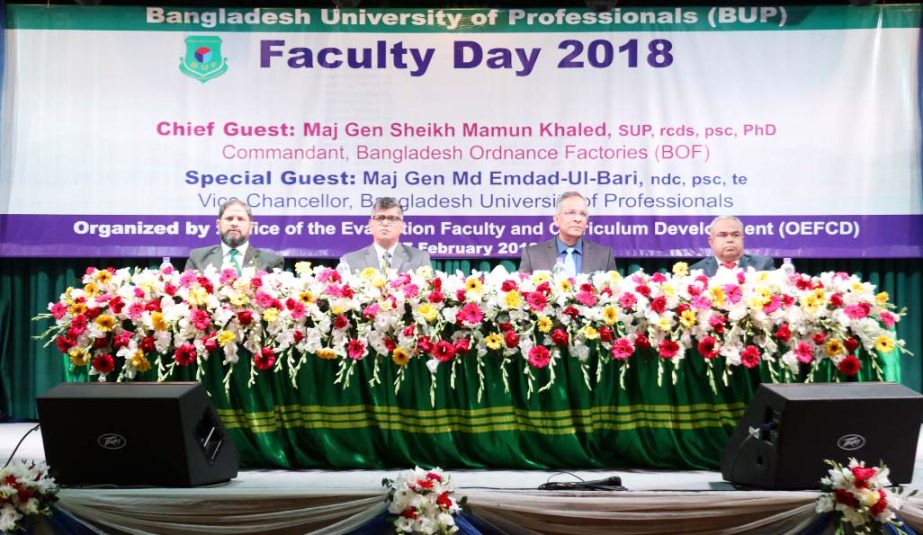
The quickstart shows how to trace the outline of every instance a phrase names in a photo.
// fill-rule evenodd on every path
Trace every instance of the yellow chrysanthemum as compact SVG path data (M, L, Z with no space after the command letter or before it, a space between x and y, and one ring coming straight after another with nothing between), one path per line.
M508 309L517 309L521 307L523 303L523 300L521 295L517 290L513 290L506 293L504 300L505 304Z
M97 270L94 274L94 278L98 283L102 285L106 285L110 282L112 278L112 274L107 270Z
M305 305L309 305L315 301L315 297L313 293L309 291L305 290L298 294L298 301Z
M74 303L70 308L69 312L73 316L80 314L84 314L87 309L85 303Z
M234 342L237 338L235 333L228 330L224 330L217 336L216 341L219 346L223 347L230 343Z
M87 298L91 298L96 297L99 293L99 287L95 283L91 282L84 285L84 292Z
M97 317L94 322L99 329L103 332L110 332L117 322L116 318L110 315L104 314Z
M197 307L203 306L206 302L209 294L205 288L199 285L196 285L189 290L188 301L193 305Z
M672 327L672 321L667 317L661 317L658 322L658 328L663 331L670 331Z
M714 304L719 305L723 305L726 300L726 294L723 288L719 286L714 286L709 289L709 293Z
M599 338L599 334L597 330L591 325L587 325L582 329L583 335L587 340L594 340Z
M863 284L859 281L855 281L851 286L852 291L854 292L861 293L864 289L864 288Z
M392 359L395 364L399 366L405 366L409 362L410 356L408 352L401 348L395 348L392 353Z
M371 285L376 288L382 288L386 285L388 281L386 277L380 274L376 274L371 281Z
M361 279L369 281L375 276L379 274L379 269L372 267L367 267L361 271L359 275Z
M229 301L233 306L240 307L244 306L249 303L249 297L245 293L241 292L236 292L231 295Z
M666 283L662 285L662 290L663 294L667 297L674 297L676 292L674 286L670 284Z
M131 365L140 372L148 372L151 368L151 364L145 356L143 351L139 349L135 352L130 361Z
M875 349L880 352L887 353L893 351L895 346L895 343L893 338L887 335L881 335L876 338L875 343Z
M65 303L69 306L73 304L73 298L72 293L74 289L72 288L74 287L69 287L64 291L63 295L63 299Z
M542 316L537 319L537 327L540 332L545 333L550 332L553 325L553 321L549 317L545 316Z
M879 305L886 305L889 301L890 297L887 291L882 291L875 296L876 303Z
M423 303L418 307L417 311L420 316L424 318L424 320L428 322L432 322L436 320L438 316L438 310L429 303Z
M331 314L335 316L343 314L344 310L343 306L339 305L333 305L330 310Z
M481 293L483 289L483 285L479 278L471 276L467 279L465 284L465 288L466 292Z
M550 275L546 271L541 273L537 273L532 276L532 282L537 286L541 284L550 280Z
M499 350L503 345L503 338L497 333L491 333L484 338L484 342L487 347L492 350Z
M761 272L757 272L755 279L756 282L764 282L768 281L769 277L769 272L763 271L759 271Z
M689 271L689 267L688 263L684 262L678 262L673 265L672 269L672 273L677 276L684 276L688 275Z
M841 355L845 353L845 348L842 341L836 338L830 338L825 344L825 352L827 356L832 358Z
M162 312L155 311L151 313L151 321L153 328L157 331L166 331L169 327L165 320Z
M337 358L337 354L333 349L327 348L321 348L317 350L316 355L319 358L326 360L333 360Z
M273 307L265 310L262 315L264 322L271 323L275 322L278 318L279 310Z
M618 309L610 305L607 305L603 307L601 312L603 321L608 325L614 325L618 320L619 314Z
M771 302L772 298L772 291L765 287L761 287L757 289L756 294L759 298L762 305L765 305Z
M305 261L301 261L296 263L294 267L295 273L301 276L311 273L311 262Z
M569 279L563 278L562 279L558 281L558 287L561 291L565 292L569 291L572 287L572 285Z
M609 281L611 285L616 285L621 282L622 278L621 274L619 272L615 271L609 271L608 273Z
M697 322L697 317L696 313L691 310L684 310L681 314L679 320L682 325L687 329L693 327Z
M69 359L74 365L79 366L85 366L90 363L91 358L89 353L82 348L74 347L68 351Z

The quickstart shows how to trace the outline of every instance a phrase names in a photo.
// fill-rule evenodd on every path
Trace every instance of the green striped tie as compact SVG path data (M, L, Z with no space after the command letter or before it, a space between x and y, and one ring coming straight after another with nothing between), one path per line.
M236 257L239 253L238 249L232 248L229 252L230 258L230 262L236 270L238 276L240 276L242 272L241 267Z

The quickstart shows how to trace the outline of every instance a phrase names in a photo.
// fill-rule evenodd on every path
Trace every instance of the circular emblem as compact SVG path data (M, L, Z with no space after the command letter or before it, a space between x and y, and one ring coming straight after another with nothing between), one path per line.
M841 449L847 451L852 451L857 450L865 446L866 440L863 436L856 434L848 434L841 437L837 440L837 446Z
M105 433L107 434L100 435L97 440L98 445L105 449L112 450L118 450L124 448L127 444L125 437L115 433Z

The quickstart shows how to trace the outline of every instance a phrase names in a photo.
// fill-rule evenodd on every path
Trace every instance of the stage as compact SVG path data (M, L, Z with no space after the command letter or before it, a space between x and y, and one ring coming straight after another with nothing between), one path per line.
M724 481L718 471L619 470L561 471L448 470L456 485L456 498L467 497L470 514L494 533L540 534L611 533L800 533L817 520L812 508L817 492L740 491ZM97 533L166 534L212 533L347 533L359 530L385 510L382 479L396 477L400 469L325 471L244 470L228 484L191 488L65 488L60 491L58 507L81 521L89 529ZM600 479L618 474L628 491L590 492L536 490L542 483ZM5 460L32 423L0 424L0 453ZM916 530L923 525L923 498L907 498L900 515ZM41 435L37 430L25 439L15 458L44 459ZM923 465L919 448L912 482L906 489L923 489Z

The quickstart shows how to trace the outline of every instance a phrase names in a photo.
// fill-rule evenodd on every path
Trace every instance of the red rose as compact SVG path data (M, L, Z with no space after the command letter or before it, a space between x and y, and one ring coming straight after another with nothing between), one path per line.
M72 340L63 336L57 336L56 341L57 347L60 352L64 353L68 352L69 349L75 345L75 342Z
M508 330L504 335L504 341L507 347L512 349L517 347L519 340L519 338L516 332L512 330Z
M841 373L847 376L855 376L859 371L861 367L860 361L854 355L850 354L841 360L838 365L838 368Z
M826 340L826 334L822 332L812 335L812 339L815 344L819 346L824 344Z
M120 314L125 305L125 304L120 296L117 296L109 301L109 306L112 311L116 314Z
M661 295L653 299L650 304L651 309L657 313L661 314L666 311L667 305L667 298Z
M108 347L109 343L108 337L104 337L100 338L94 338L92 347L95 349L103 349Z
M149 353L155 350L155 342L153 336L148 336L143 338L139 344L140 349L146 353Z
M302 330L296 329L293 333L293 337L296 344L301 342L305 338L305 334Z
M396 340L392 338L385 338L384 343L385 346L388 352L388 353L392 353L393 351L397 346Z
M661 357L665 358L670 359L676 356L680 348L679 344L673 340L665 339L660 344L659 349L659 353Z
M838 293L834 293L830 298L830 303L832 307L838 308L842 307L843 303L842 295Z
M791 332L789 327L787 323L783 323L776 331L774 334L774 337L779 340L784 342L788 342L791 336Z
M576 318L580 315L579 310L572 306L567 306L562 312L566 315L570 316L572 318Z
M568 334L564 329L558 328L553 331L551 337L553 343L558 346L562 347L566 347L568 344Z
M502 292L508 292L517 289L517 285L515 281L511 280L507 280L502 283L501 288Z
M445 296L441 292L437 291L433 291L427 296L427 300L432 303L437 303L441 302L445 300Z
M467 338L460 338L454 342L456 354L462 354L467 353L470 349L470 340Z
M421 336L417 342L417 346L419 350L426 354L430 354L433 350L434 346L429 337L427 336Z
M641 349L650 349L651 345L650 341L647 336L641 333L638 333L635 338L634 344L636 348Z
M93 319L97 317L101 312L101 311L98 307L95 307L91 308L87 308L86 312L86 316L90 319Z
M601 342L611 342L613 335L613 330L607 326L601 326L598 330L599 335Z
M253 315L252 311L248 310L237 311L237 316L238 320L241 325L250 325L253 320Z
M456 291L456 300L460 302L464 302L466 299L466 292L464 289L460 289Z
M638 285L635 289L636 293L637 293L646 297L649 297L651 294L651 288L646 285Z
M859 347L859 342L853 337L849 337L844 341L844 345L848 353L852 353Z
M171 297L175 295L178 289L176 286L171 283L166 283L164 286L164 292Z
M509 322L501 322L497 325L500 331L505 333L511 331L512 327L511 323Z
M349 320L343 315L337 315L334 320L334 325L335 329L340 330L347 328L349 325Z
M276 357L271 348L264 347L258 352L253 355L253 361L257 369L264 371L272 368L276 361Z

